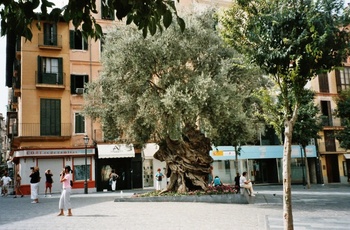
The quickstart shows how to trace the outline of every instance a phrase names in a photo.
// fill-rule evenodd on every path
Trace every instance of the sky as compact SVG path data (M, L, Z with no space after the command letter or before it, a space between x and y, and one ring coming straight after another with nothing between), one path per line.
M8 89L5 85L5 80L6 82L5 75L6 53L6 38L4 37L0 37L0 51L2 51L0 54L0 113L2 113L4 117L6 117L8 100ZM63 5L63 1L64 2L68 0L54 0L51 2L56 2L56 5ZM345 4L350 3L350 0L348 0L344 2L347 3Z

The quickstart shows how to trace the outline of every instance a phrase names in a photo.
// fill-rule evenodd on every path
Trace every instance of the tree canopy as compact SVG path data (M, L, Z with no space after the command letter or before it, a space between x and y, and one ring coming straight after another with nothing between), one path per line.
M336 137L337 139L340 143L340 147L341 147L347 150L350 149L350 90L345 90L341 92L336 100L337 105L337 109L335 110L336 116L340 118L341 120L342 125L344 128L336 133Z
M54 1L44 0L30 0L32 1L22 0L15 1L9 0L5 0L0 2L1 30L1 36L11 33L24 37L30 40L32 39L31 25L34 20L38 20L37 26L40 28L40 20L44 19L46 20L57 21L62 17L67 22L72 22L75 27L81 30L86 37L98 38L102 36L102 29L93 15L101 11L97 7L96 0L69 0L67 5L60 8L54 5ZM127 24L134 23L138 29L143 31L145 37L149 31L153 36L157 30L162 30L164 25L166 29L172 22L174 14L176 19L182 31L185 27L183 19L178 16L174 1L168 0L102 0L101 3L105 6L103 11L108 11L109 15L116 15L117 19L121 20L125 18Z
M291 145L293 129L301 102L302 92L306 83L319 73L341 66L347 55L350 41L347 27L349 23L349 10L344 8L344 2L340 0L257 0L253 1L235 0L231 8L226 10L220 20L222 27L222 35L226 42L250 58L251 61L263 69L276 83L279 87L279 91L283 100L284 144L283 169L283 187L284 191L283 206L284 229L293 229L293 223L291 199L291 170L290 166L291 160ZM291 110L289 98L290 93L296 100Z
M183 33L175 26L171 26L159 36L145 38L132 27L119 27L113 32L107 35L102 59L103 71L99 79L88 86L88 92L85 96L86 105L85 112L93 118L98 118L102 123L105 136L112 140L119 138L129 142L138 143L155 142L160 145L159 151L155 154L155 158L166 162L168 168L167 173L170 178L168 190L183 191L200 187L205 190L207 186L206 179L212 159L209 155L211 148L211 138L223 134L219 131L223 126L220 122L239 116L244 116L243 105L251 90L248 86L256 77L251 75L252 71L245 67L243 58L235 52L232 48L225 46L216 29L217 21L211 11L198 15L185 17L187 28Z

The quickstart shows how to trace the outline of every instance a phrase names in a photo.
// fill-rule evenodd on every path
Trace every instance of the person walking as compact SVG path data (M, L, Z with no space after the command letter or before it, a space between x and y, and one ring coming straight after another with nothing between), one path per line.
M247 172L243 172L241 177L240 178L240 186L241 188L245 188L249 190L250 192L249 196L250 195L251 196L255 196L254 193L254 192L251 180L247 180L247 177L246 179Z
M30 203L39 203L38 194L39 188L40 176L39 167L31 167L32 171L30 175L31 179L30 179L31 197L31 199L34 200Z
M161 189L162 178L165 176L161 173L161 169L159 168L158 167L157 172L155 176L156 180L156 190L158 191L162 190Z
M119 176L120 175L116 174L114 169L113 168L109 176L111 184L111 188L114 193L115 189L116 191L117 179Z
M21 186L21 176L17 173L15 180L15 194L13 198L17 198L17 195L21 195L22 198L24 196L20 188Z
M64 210L68 210L68 216L72 216L71 207L70 197L71 191L71 186L70 182L71 178L70 172L71 174L71 168L68 164L63 170L60 175L60 181L62 184L62 191L59 202L59 206L60 212L58 215L59 216L64 216Z
M45 172L46 181L45 184L45 198L47 195L47 190L49 190L50 196L50 198L52 194L51 194L53 179L52 180L53 175L54 174L52 174L50 169L47 169Z
M10 177L9 177L7 172L6 171L4 175L1 179L2 185L2 196L7 196L8 194L8 188L11 181L12 181Z

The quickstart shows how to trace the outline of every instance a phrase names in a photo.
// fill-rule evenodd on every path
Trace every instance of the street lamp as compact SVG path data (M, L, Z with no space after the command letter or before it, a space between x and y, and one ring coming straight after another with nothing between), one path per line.
M87 147L89 140L89 138L86 134L83 139L84 140L85 148L85 174L84 189L84 194L88 194L87 178Z

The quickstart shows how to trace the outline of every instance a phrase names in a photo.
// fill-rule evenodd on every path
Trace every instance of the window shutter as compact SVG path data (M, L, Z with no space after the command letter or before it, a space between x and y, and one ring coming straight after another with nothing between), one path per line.
M338 94L341 90L341 84L340 75L340 71L339 70L335 70L336 84Z
M61 135L61 104L60 100L54 99L41 99L40 102L40 135L43 136L57 136Z
M58 58L58 74L59 78L58 80L58 84L63 85L63 58Z
M75 133L83 133L85 132L84 128L85 130L85 117L82 115L78 113L76 113L75 116Z
M57 24L52 24L53 34L52 33L53 39L52 37L53 45L57 46Z
M84 87L85 89L85 83L86 85L89 81L89 76L88 75L84 75L84 84L85 82Z
M75 49L75 31L74 30L70 30L70 49Z
M43 57L39 56L37 58L37 83L42 83L42 58Z
M88 50L88 44L86 39L82 36L83 48L84 50Z
M76 88L75 79L76 81L75 76L76 75L70 75L70 79L71 89L71 94L76 94L75 90Z
M50 24L46 23L44 25L44 45L50 45Z

